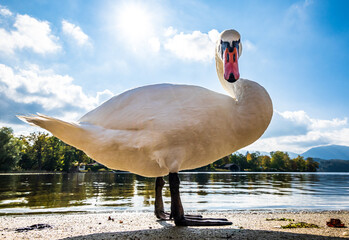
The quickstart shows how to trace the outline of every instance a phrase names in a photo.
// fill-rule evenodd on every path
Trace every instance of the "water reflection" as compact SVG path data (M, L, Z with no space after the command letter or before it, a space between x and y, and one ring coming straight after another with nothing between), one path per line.
M250 209L349 209L349 189L348 185L349 179L349 174L309 174L295 173L291 174L279 173L184 173L180 174L182 200L186 210L227 210ZM152 211L154 202L154 179L125 173L76 173L74 174L62 174L0 175L0 214L38 212L89 211L140 210ZM170 208L170 194L168 185L165 185L164 192L165 207Z

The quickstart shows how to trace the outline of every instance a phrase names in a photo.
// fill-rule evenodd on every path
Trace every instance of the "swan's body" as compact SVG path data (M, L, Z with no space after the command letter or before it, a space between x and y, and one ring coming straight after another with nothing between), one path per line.
M64 141L86 152L90 157L112 169L124 170L148 177L164 176L171 172L200 167L206 165L243 147L252 143L262 135L270 121L268 115L270 100L265 90L258 83L241 79L236 83L236 90L244 91L237 101L229 96L217 93L204 88L195 86L163 84L147 86L134 89L114 97L97 108L88 113L80 119L78 124L64 123L64 129L60 127L63 123L53 118L44 116L25 119L46 129Z
M254 142L263 134L270 122L273 113L271 100L265 89L255 82L239 78L237 59L241 53L240 35L234 29L222 33L216 49L216 66L219 79L225 89L231 96L220 94L198 86L162 84L142 87L131 90L114 97L97 108L86 114L76 123L69 123L53 118L42 115L31 117L20 117L21 119L44 128L65 142L82 150L92 158L112 169L124 170L148 177L159 177L186 169L192 169L206 165L237 150ZM171 209L177 222L184 219L179 197L174 193L177 208ZM164 207L158 207L158 217ZM170 177L170 181L177 182L176 177ZM161 202L158 198L161 191L157 193L157 202Z

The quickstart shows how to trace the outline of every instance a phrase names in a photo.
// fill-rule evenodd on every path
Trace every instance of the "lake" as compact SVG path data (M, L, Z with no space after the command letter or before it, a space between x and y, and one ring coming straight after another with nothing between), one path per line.
M349 210L349 173L239 173L226 172L222 173L180 173L181 185L180 190L184 209L190 211L204 210L208 211L239 210ZM63 174L0 174L0 215L11 214L46 213L79 212L132 211L153 211L155 179L142 177L128 173L79 173ZM168 183L164 186L164 201L166 209L170 209L170 195Z

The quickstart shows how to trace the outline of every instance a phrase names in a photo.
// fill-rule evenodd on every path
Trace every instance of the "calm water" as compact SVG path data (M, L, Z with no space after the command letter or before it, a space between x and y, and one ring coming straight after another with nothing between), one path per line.
M303 209L310 210L349 210L349 173L319 173L313 174L305 173L180 173L182 199L185 210L211 210L215 211L230 210L255 210L276 209L299 210ZM126 173L76 173L72 174L18 174L0 175L0 215L18 213L79 212L121 211L153 211L154 197L154 179L142 177ZM168 185L164 185L164 196L165 208L170 209L170 194Z

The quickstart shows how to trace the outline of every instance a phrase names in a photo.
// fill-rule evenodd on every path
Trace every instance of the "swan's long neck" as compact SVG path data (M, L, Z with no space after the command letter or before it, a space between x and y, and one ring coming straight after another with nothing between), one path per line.
M240 79L233 83L230 83L223 78L223 61L216 55L216 65L218 77L223 87L235 101L236 106L233 117L239 122L239 127L232 126L235 132L241 141L239 143L240 147L246 146L257 140L264 132L267 128L272 118L273 110L272 102L270 96L264 88L256 82L244 79Z

